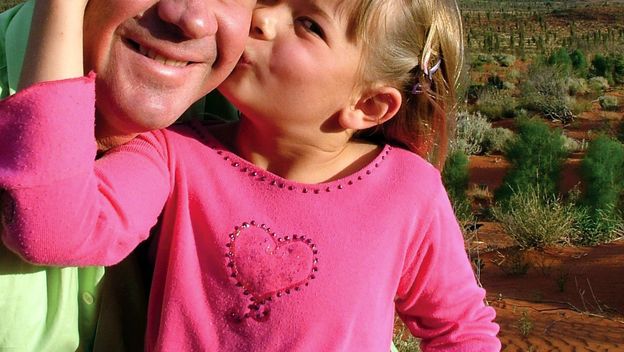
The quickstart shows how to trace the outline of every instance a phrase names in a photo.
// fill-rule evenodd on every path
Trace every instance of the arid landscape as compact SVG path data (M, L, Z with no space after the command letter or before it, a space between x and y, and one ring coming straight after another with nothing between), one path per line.
M624 351L624 239L617 236L606 243L589 246L559 244L536 249L522 249L492 217L477 215L478 230L467 233L466 239L479 279L488 292L487 301L496 311L503 351ZM624 31L624 3L620 1L516 1L459 1L464 10L467 33L473 36L468 48L473 58L486 52L500 52L516 55L516 60L510 65L486 63L476 69L474 63L470 69L470 81L484 83L494 74L512 82L542 55L547 56L561 47L571 50L578 48L591 55L622 51L624 44L621 35L611 42L599 40L592 44L595 37L605 38L599 34ZM568 137L584 144L600 134L616 135L624 126L624 85L613 81L609 88L597 94L577 95L570 106L575 118L568 121L539 116L552 127L559 129ZM495 152L469 156L469 189L478 197L470 197L474 210L492 205L491 195L501 186L510 166L503 153ZM584 190L581 164L587 150L582 147L570 152L563 164L557 186L563 199L573 190ZM527 40L522 46L516 42L514 48L509 48L510 38L523 20L516 18L527 18ZM492 126L515 129L516 116L491 119ZM597 95L615 96L620 105L606 110ZM487 48L488 29L500 36L497 48ZM468 109L480 110L477 99L469 104ZM575 42L573 38L586 38L584 43ZM511 96L522 99L516 90Z

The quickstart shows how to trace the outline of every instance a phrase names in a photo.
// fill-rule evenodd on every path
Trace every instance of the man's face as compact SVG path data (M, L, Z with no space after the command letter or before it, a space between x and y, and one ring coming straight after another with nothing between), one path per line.
M99 138L132 134L168 126L194 102L220 84L232 70L243 50L248 33L251 12L256 0L90 0L85 14L84 37L85 70L93 70L98 74L96 83L98 120L97 133Z

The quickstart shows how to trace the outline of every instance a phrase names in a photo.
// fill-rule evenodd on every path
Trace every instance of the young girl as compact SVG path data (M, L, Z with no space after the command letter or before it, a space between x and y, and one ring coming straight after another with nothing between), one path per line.
M161 227L154 240L155 266L149 308L146 340L147 350L388 351L395 310L427 351L494 351L500 349L493 309L483 304L484 291L477 286L466 255L461 234L436 169L407 148L428 156L445 154L446 111L451 107L462 55L460 18L455 0L279 0L259 3L254 11L249 41L240 63L220 90L242 111L239 124L213 127L186 125L146 134L93 162L93 83L93 76L36 85L1 103L0 137L8 145L0 151L0 184L4 189L4 242L26 259L37 263L71 265L114 264L145 239L161 213ZM74 76L54 68L41 74L34 70L30 82ZM176 69L193 69L194 63L181 63ZM79 55L77 51L63 50L56 55Z

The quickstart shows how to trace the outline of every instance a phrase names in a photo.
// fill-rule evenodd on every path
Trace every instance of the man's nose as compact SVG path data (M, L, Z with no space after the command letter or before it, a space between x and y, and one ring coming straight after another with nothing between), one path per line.
M217 4L215 0L160 0L157 5L158 16L164 21L176 26L188 37L194 39L215 35L217 31L218 27L215 11L222 7Z

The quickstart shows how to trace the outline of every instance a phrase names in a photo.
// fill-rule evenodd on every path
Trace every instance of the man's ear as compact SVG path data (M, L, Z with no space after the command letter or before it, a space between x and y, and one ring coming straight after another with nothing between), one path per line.
M402 102L402 96L398 89L387 86L379 86L368 90L357 99L349 111L344 111L340 116L340 123L342 127L346 129L361 130L380 125L393 117L398 111Z

